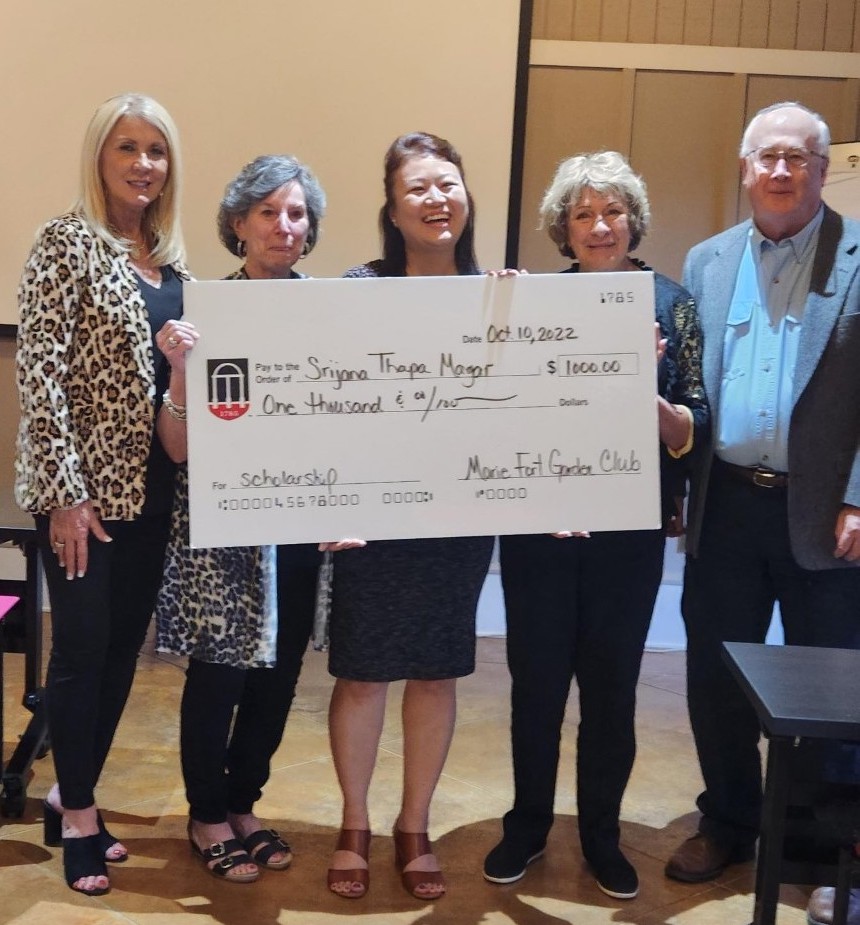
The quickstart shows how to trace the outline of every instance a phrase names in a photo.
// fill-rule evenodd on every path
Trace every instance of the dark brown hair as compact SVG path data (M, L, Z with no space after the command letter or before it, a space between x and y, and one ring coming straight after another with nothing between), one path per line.
M394 187L395 175L406 160L413 157L429 156L448 161L457 167L463 179L469 210L465 227L455 247L455 260L458 271L461 275L476 275L479 271L474 251L474 230L475 206L467 186L460 156L454 147L446 140L428 133L416 132L402 135L395 140L386 153L384 163L384 177L385 203L380 211L379 223L382 240L382 269L385 276L404 276L406 269L406 247L402 233L393 223L389 214L394 204Z

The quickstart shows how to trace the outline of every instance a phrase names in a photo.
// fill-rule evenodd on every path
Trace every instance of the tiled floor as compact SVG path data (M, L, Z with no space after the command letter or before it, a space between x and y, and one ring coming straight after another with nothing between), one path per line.
M736 867L714 883L690 887L667 880L661 871L673 847L696 827L693 801L700 782L686 715L683 653L646 654L639 694L639 756L623 808L622 839L643 881L639 898L629 902L612 901L599 892L583 865L578 848L573 790L576 701L573 695L566 723L556 822L546 854L521 882L500 888L482 881L481 860L500 834L500 818L512 800L508 732L508 680L502 639L481 639L477 673L461 682L457 733L434 806L431 831L448 878L449 895L435 904L420 904L402 889L393 869L390 829L397 810L401 756L397 686L393 687L372 796L373 826L370 894L356 902L334 897L324 887L325 868L339 822L339 794L328 751L326 712L331 683L322 654L309 652L298 696L260 811L275 827L288 834L297 858L286 872L266 872L251 886L216 882L190 854L184 834L186 808L178 764L178 705L183 675L180 667L148 652L142 656L136 684L98 793L108 824L133 852L130 862L112 868L112 893L90 900L67 890L62 878L60 850L42 847L39 806L52 778L50 758L37 763L23 820L0 820L0 923L20 925L104 925L123 922L144 925L327 925L352 920L369 925L537 925L617 923L699 925L747 925L752 915L752 864ZM6 656L6 757L28 717L21 707L23 656ZM783 887L779 925L802 925L807 892Z

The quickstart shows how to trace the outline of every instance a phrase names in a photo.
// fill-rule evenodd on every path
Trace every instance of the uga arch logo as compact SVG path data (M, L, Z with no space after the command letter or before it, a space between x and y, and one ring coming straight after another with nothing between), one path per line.
M228 421L238 419L250 409L249 391L248 358L232 358L228 359L207 359L208 407L211 413L220 419Z

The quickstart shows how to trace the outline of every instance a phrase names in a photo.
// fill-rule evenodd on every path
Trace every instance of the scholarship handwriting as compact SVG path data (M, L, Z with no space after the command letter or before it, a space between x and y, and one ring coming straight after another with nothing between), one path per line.
M239 479L239 485L243 488L323 487L330 489L338 482L338 471L334 468L314 467L311 471L298 473L292 472L283 467L280 471L271 471L267 466L255 472L241 472Z

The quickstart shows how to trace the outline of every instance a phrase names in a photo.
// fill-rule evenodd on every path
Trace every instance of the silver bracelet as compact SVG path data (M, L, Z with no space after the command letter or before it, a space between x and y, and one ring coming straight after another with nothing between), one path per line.
M174 403L171 399L169 391L166 391L163 395L163 405L170 416L179 421L187 421L187 410L185 405L181 405Z

